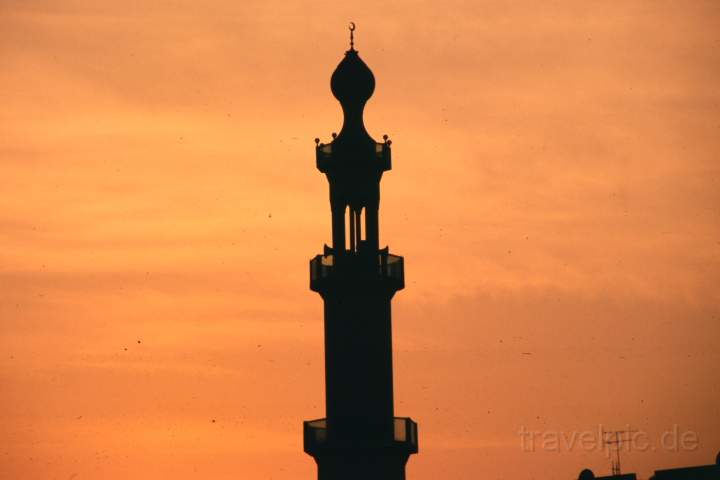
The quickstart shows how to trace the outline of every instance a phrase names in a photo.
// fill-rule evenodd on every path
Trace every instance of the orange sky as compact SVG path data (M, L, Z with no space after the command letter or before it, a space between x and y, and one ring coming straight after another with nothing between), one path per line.
M315 479L315 463L302 452L301 421L323 416L322 299L308 290L307 262L331 238L327 182L314 166L314 136L326 139L341 126L341 112L329 89L329 77L347 47L347 21L357 22L356 46L376 75L377 89L365 115L370 133L393 138L394 168L382 182L381 242L406 257L406 288L394 300L396 412L420 422L421 452L408 463L408 479L574 479L584 466L606 474L610 465L602 449L523 452L518 430L571 433L634 427L656 442L675 425L699 436L696 450L630 452L623 457L623 468L645 478L656 468L711 463L720 447L720 354L720 164L720 6L717 2L431 1L370 2L188 1L4 1L0 5L0 179L0 373L1 477L9 479Z

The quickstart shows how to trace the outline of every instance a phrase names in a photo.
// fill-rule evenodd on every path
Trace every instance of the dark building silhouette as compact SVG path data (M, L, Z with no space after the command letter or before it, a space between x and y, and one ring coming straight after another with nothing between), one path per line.
M649 480L720 480L720 451L716 457L716 464L676 468L660 470L656 470L653 476ZM579 475L578 480L636 480L636 476L634 473L628 474L619 474L601 477L596 477L591 470L585 469Z
M621 473L605 476L598 477L589 469L585 469L579 474L578 480L637 480L636 474L632 473L623 474Z
M716 463L708 465L686 467L660 470L656 470L650 480L720 480L720 451L716 457Z
M391 142L385 135L382 143L376 142L366 131L363 120L363 110L375 87L374 75L354 49L351 23L351 45L330 79L332 92L342 106L344 121L341 131L327 145L316 139L316 166L328 178L332 221L332 246L325 245L324 252L310 261L310 288L322 296L324 303L325 367L326 387L326 418L304 422L304 450L316 460L319 480L360 479L397 480L405 478L405 466L410 454L418 452L417 425L410 418L394 417L393 394L391 316L391 298L404 287L403 258L389 253L387 246L380 250L378 216L381 178L384 172L391 169Z

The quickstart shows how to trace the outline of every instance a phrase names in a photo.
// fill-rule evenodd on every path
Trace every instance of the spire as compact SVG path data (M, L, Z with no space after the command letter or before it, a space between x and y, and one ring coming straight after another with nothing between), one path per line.
M373 94L375 87L375 79L371 70L359 56L358 52L354 48L354 33L356 26L352 21L349 25L350 37L350 50L346 51L344 57L333 73L331 79L331 89L333 94L341 104L344 114L344 124L338 138L341 143L354 139L351 143L369 143L374 142L367 133L363 124L363 111L365 104Z

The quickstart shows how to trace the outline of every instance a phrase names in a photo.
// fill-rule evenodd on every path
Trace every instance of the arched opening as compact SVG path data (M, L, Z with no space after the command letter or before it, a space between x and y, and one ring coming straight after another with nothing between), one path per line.
M377 208L369 207L365 207L364 230L364 234L363 238L367 243L368 247L372 249L377 249L379 241L378 234L378 212Z
M359 210L355 211L355 224L356 246L356 250L359 249L360 242L363 237L363 231L361 219L363 210L362 207Z
M347 212L345 223L346 232L349 232L346 236L346 240L345 249L347 250L354 251L355 244L354 233L354 228L355 224L353 216L353 212L352 207L349 206L346 210Z
M366 228L363 227L364 223L362 218L363 216L364 207L362 207L358 210L356 210L351 206L349 206L344 221L345 227L348 234L345 243L345 248L350 251L357 252L361 241L365 240L366 236Z

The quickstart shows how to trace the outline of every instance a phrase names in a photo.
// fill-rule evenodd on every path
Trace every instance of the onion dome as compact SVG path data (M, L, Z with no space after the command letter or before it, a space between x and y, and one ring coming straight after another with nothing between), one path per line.
M346 52L344 57L335 70L331 79L331 87L333 95L344 105L362 105L372 96L375 86L375 79L373 73L365 63L359 56L357 51L352 48Z
M354 47L354 35L355 25L352 21L349 26L350 34L350 50L347 51L344 58L337 67L334 72L331 79L331 89L334 95L344 107L358 107L363 105L372 96L375 86L375 79L373 73L360 57Z
M342 106L344 119L342 128L338 136L332 142L336 150L349 149L357 153L365 149L369 150L375 148L375 142L366 131L363 120L363 111L366 103L373 94L375 86L375 79L371 70L359 56L354 47L354 37L355 23L350 23L350 48L331 76L331 89L333 94Z

